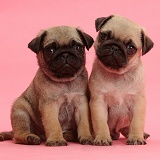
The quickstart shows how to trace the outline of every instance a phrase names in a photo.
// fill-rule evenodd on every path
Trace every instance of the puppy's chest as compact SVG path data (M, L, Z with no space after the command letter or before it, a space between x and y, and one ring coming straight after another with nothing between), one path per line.
M116 83L118 84L116 84L110 88L110 90L105 93L105 103L108 107L108 114L109 118L108 123L111 130L115 127L118 131L121 128L128 126L133 113L133 109L135 101L137 91L135 87L130 84L125 84L127 85L121 84L123 85Z
M62 130L72 130L76 128L75 117L74 115L75 111L75 107L76 107L74 102L74 98L76 94L72 93L74 94L69 93L71 94L64 94L60 97L58 101L59 109L59 121L62 127Z
M108 81L107 82L102 85L104 85L102 90L101 90L105 97L106 105L107 103L108 107L113 107L118 110L126 110L122 108L126 108L125 107L129 108L133 106L135 98L138 94L140 91L140 87L137 81L133 78L118 77L117 79L108 79ZM118 108L115 107L118 106Z
M142 84L140 84L138 79L135 78L137 77L131 76L132 77L126 76L127 77L122 76L118 77L106 78L106 81L104 81L102 89L102 93L103 92L107 94L111 95L118 98L119 97L124 98L129 95L136 95L139 91L141 87L139 86Z

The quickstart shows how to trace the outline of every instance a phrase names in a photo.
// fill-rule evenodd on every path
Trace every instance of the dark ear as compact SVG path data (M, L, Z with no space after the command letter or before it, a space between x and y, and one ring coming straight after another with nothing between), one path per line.
M102 27L105 23L113 17L115 16L113 15L111 15L107 17L101 17L96 19L95 22L96 31L98 32Z
M28 49L29 48L34 52L37 54L40 50L41 49L41 45L43 40L46 35L46 31L45 31L39 36L38 36L31 41L28 45Z
M81 38L83 42L87 49L88 51L90 49L94 42L93 38L89 35L78 29L77 30L77 31Z
M143 32L145 31L141 31L141 35L142 47L142 55L143 55L150 51L152 48L154 44L150 38Z

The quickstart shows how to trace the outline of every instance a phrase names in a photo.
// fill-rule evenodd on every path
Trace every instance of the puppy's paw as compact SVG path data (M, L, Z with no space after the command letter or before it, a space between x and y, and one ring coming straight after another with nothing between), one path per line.
M66 140L64 139L60 139L62 140L47 140L46 142L46 146L67 146L68 144Z
M112 139L109 137L104 138L98 137L97 136L93 142L93 145L100 146L111 146L112 144Z
M0 134L0 141L4 141L4 136Z
M78 137L77 132L76 130L69 130L71 131L67 131L63 132L63 136L66 141L71 142L77 142L78 141Z
M80 143L84 145L92 145L93 143L93 138L90 134L90 136L81 136L78 138Z
M0 141L8 140L12 140L13 138L13 132L11 131L7 132L9 131L5 132L7 131L3 132L1 132L0 135Z
M112 140L118 140L120 136L120 133L111 133Z
M33 134L29 134L27 137L27 144L32 145L39 145L41 142L41 140L38 136Z
M136 137L129 137L126 142L127 145L143 145L147 144L143 137L142 138Z
M146 139L151 136L147 133L144 133L144 139Z

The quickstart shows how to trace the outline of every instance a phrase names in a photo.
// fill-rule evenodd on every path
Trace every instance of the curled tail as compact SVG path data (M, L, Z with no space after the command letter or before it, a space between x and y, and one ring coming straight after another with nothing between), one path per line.
M8 140L12 140L13 138L13 131L9 131L7 132L0 132L0 141Z

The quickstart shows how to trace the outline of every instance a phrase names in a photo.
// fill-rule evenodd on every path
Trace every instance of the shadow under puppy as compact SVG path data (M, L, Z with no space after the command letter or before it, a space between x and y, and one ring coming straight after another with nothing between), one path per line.
M85 47L89 50L93 43L93 38L79 29L66 26L61 26L57 27L53 27L43 31L27 45L33 52L37 53L39 68L31 84L14 103L11 112L11 120L13 132L1 132L1 140L13 138L15 143L27 144L31 144L35 145L40 144L42 140L45 140L47 146L60 146L67 145L67 141L75 141L79 140L82 144L92 144L92 138L90 130L89 118L88 95L88 78L87 71L85 67Z
M141 56L146 54L153 46L152 40L147 36L142 27L127 19L119 16L111 15L112 16L99 18L95 21L96 29L99 32L94 44L96 56L91 74L89 81L89 87L91 94L90 104L91 112L91 116L95 137L94 141L94 145L112 145L112 139L119 139L120 133L127 138L127 144L132 145L139 145L146 144L145 139L149 137L148 133L144 133L145 115L146 104L145 93L145 88L143 70Z

